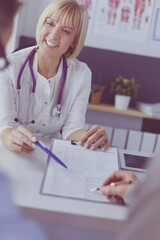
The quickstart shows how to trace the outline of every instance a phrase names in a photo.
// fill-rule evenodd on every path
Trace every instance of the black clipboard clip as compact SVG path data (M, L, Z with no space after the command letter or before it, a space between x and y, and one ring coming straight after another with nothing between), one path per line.
M74 145L79 145L77 141L73 140L71 140L71 144Z
M75 140L71 140L71 144L74 145L80 145L78 144L80 143ZM100 149L101 149L101 146L97 147Z

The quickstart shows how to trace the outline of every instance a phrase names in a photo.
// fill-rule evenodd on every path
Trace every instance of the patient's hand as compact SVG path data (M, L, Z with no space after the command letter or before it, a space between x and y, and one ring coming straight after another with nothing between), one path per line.
M102 186L102 192L107 198L108 199L112 200L113 202L120 203L123 201L132 183L136 181L137 179L136 175L133 172L121 170L120 171L116 171L109 176L104 182ZM112 186L109 184L119 182L119 184L121 180L122 181L127 182L124 184L120 184L116 186Z

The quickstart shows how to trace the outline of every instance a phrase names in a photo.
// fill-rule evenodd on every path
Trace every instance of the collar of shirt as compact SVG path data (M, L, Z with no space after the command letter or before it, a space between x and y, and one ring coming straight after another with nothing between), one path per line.
M62 64L63 66L62 59L57 73L56 76L53 77L49 79L47 79L44 77L39 73L38 72L38 56L37 51L34 56L33 63L33 70L35 75L36 81L36 89L34 97L35 97L34 104L35 108L34 106L33 112L32 114L37 117L42 110L46 109L46 111L53 107L53 106L57 104L58 97L60 90L61 83L62 69Z
M33 63L33 69L35 76L36 80L42 79L41 80L41 81L45 81L45 83L47 82L51 84L51 85L57 80L58 82L61 77L62 73L62 66L63 68L62 64L63 66L62 62L62 58L58 69L58 70L57 74L53 77L52 77L49 79L47 79L41 75L38 71L38 52L36 52L34 56Z

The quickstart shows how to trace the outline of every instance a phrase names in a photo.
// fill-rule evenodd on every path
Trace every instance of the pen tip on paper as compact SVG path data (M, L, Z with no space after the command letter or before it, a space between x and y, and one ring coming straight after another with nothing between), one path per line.
M100 187L90 189L90 191L94 192L92 191L98 191L102 189L101 185Z
M95 189L97 188L93 188L89 190L92 192L97 190Z

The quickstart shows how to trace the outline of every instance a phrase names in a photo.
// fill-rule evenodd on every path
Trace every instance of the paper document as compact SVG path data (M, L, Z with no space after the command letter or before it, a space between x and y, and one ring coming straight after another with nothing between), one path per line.
M139 102L137 105L138 109L142 112L145 113L150 116L155 117L160 117L160 103L146 104L148 103Z
M114 171L119 169L118 159L117 148L110 147L107 151L103 152L99 150L95 151L92 151L83 147L79 145L72 145L70 141L54 140L53 146L51 150L58 158L62 160L67 167L67 169L64 168L51 158L49 160L43 181L42 188L42 194L53 195L64 197L75 198L86 200L99 201L104 202L109 201L102 195L101 191L91 192L90 189L97 187L102 185L103 181Z

